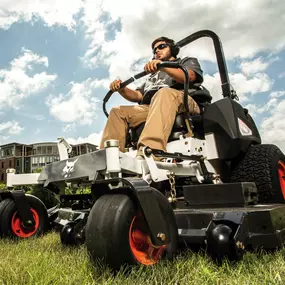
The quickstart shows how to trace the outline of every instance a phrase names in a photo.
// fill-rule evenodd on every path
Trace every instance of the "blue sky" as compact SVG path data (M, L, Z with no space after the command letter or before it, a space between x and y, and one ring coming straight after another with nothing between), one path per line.
M281 0L232 1L211 0L195 1L177 0L177 2L166 0L157 0L146 3L136 0L108 1L90 0L62 1L56 0L28 1L20 0L14 1L0 0L0 39L1 43L0 66L0 143L18 142L29 143L44 141L55 141L57 137L66 137L71 143L88 142L98 144L106 119L102 111L102 100L108 89L109 82L118 76L123 80L136 73L142 71L144 65L151 57L150 42L157 37L165 34L177 41L198 30L211 29L219 35L223 43L232 85L238 93L241 104L249 109L257 123L265 143L275 143L285 151L285 36L284 32L285 20L285 6ZM206 39L197 41L181 50L181 56L191 55L199 59L204 70L205 78L204 84L211 92L215 100L221 98L221 93L218 73L211 41ZM108 108L120 104L130 104L115 93L108 104ZM130 86L135 87L139 82Z

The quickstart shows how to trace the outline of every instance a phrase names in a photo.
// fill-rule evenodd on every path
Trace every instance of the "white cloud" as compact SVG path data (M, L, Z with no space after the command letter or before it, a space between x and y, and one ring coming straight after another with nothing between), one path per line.
M272 143L278 145L285 153L285 102L284 100L279 102L277 106L273 109L270 110L269 114L270 116L264 119L261 124L261 134L263 139L263 143Z
M275 1L273 6L270 0L237 1L208 0L202 1L172 1L168 0L138 1L124 0L117 2L105 0L100 3L91 1L85 1L83 20L88 29L88 37L91 41L90 46L85 55L85 59L88 63L97 65L99 62L112 63L110 70L110 78L122 72L127 77L126 71L134 61L140 58L151 58L150 43L154 38L163 34L178 40L193 32L203 29L210 29L214 31L221 37L224 47L226 58L230 59L235 57L248 58L262 51L279 51L285 47L285 38L282 21L285 10L282 0ZM186 49L181 54L191 54L202 59L215 60L212 44L208 39L198 41ZM107 24L113 23L119 19L122 26L121 31L117 31L113 40L107 41ZM109 17L107 23L99 23L100 16L107 13ZM191 26L190 30L184 28Z
M257 58L252 61L242 61L240 65L241 70L244 74L249 75L265 71L268 67L269 65L278 60L278 58L271 58L270 60L266 61L265 61L260 57L258 58Z
M98 133L93 133L89 135L86 137L80 137L76 139L72 138L68 138L67 141L71 144L89 143L94 144L98 146L100 145L100 143L103 131L102 131Z
M259 129L260 134L262 138L262 143L267 144L276 144L285 154L285 101L280 98L272 97L267 103L263 105L259 104L249 104L245 106L249 111L249 112L254 118L258 115L262 115L262 120Z
M68 132L76 130L75 129L75 124L73 123L71 124L65 124L62 129L63 132Z
M39 129L38 127L34 133L34 135L36 135L40 133L41 131L40 127Z
M92 81L90 78L80 83L71 82L72 87L68 93L64 95L63 94L57 95L52 95L47 98L46 103L50 109L50 114L59 120L66 123L78 123L82 125L89 125L93 123L96 118L97 104L100 101L92 94L95 87L97 86L95 81Z
M273 82L266 73L258 73L253 76L247 76L241 73L236 73L234 74L229 74L230 81L232 86L234 87L241 102L249 100L249 96L252 96L257 93L261 92L265 92L271 89ZM211 93L213 97L213 101L215 101L222 98L222 95L220 77L219 73L215 73L213 76L206 74L204 78L205 87L207 87Z
M16 58L10 63L12 68L17 69L26 70L24 69L32 70L32 68L35 63L38 64L42 64L46 67L48 67L48 58L46 57L41 57L40 55L33 53L29 50L24 48L22 48L22 53L23 53L20 57Z
M221 0L188 1L182 0L173 1L169 0L138 1L128 0L115 1L111 0L70 0L67 5L65 0L43 0L32 3L26 0L11 1L7 0L2 0L0 6L0 28L8 29L12 23L19 21L34 21L40 19L49 26L59 25L72 29L83 22L86 28L86 35L90 42L89 48L85 55L86 60L95 65L100 61L109 58L116 59L115 65L121 63L122 57L127 59L125 66L134 59L151 56L149 45L153 38L166 33L171 37L178 40L197 30L206 29L211 29L219 35L224 43L225 51L227 58L240 57L245 58L252 57L260 51L278 51L285 48L285 36L283 30L285 6L282 0L275 0L273 5L271 0L236 1L232 0L225 1ZM197 43L187 50L202 59L213 59L213 49L208 40L200 40L201 44ZM114 40L107 42L107 26L114 23L119 19L122 26L121 32L116 31ZM191 30L184 28L190 26ZM201 43L206 43L203 47Z
M269 113L271 113L273 109L274 111L279 102L278 101L276 98L271 98L266 104L262 105L253 104L251 103L245 106L249 111L249 112L253 117L259 114L265 114L265 116Z
M1 0L0 7L0 28L4 29L8 29L13 23L20 21L35 21L40 18L43 21L49 26L53 26L56 25L61 26L65 26L69 29L72 29L76 24L74 17L80 10L84 2L79 0L71 0L67 2L62 0L47 0L35 1L19 0L15 1L5 0Z
M8 143L10 139L10 136L4 136L0 135L0 145L2 145Z
M285 95L285 91L273 91L275 92L271 92L270 95L271 98L279 98Z
M245 106L245 108L249 109L251 115L255 116L258 114L265 114L265 118L268 114L275 114L276 110L277 110L276 107L280 102L280 97L285 96L285 91L273 91L275 92L271 92L268 98L268 102L262 105L253 104L251 103Z
M278 77L280 78L284 78L285 76L285 72L283 72L279 74Z
M31 95L42 91L46 89L57 77L56 75L47 74L46 72L43 72L32 75L29 75L25 72L32 69L34 65L41 65L48 66L48 60L46 57L42 57L36 54L29 50L22 49L22 53L19 57L14 59L10 64L10 69L4 69L0 70L0 96L1 104L0 108L3 108L7 106L13 108L18 108L22 100Z
M131 71L131 67L136 60L142 59L146 60L151 58L150 43L157 36L166 35L178 41L193 32L204 29L210 29L216 32L222 40L226 57L228 59L237 58L251 58L259 52L266 51L275 52L285 48L285 37L282 20L285 12L285 6L282 0L275 0L273 6L270 0L237 1L232 0L226 1L219 0L189 1L179 0L175 1L167 0L139 1L124 0L120 1L106 0L99 0L69 1L67 6L66 1L50 0L38 1L33 5L25 0L14 1L2 0L0 6L1 11L0 18L0 27L7 28L13 23L19 20L26 21L35 21L38 17L50 26L57 25L65 26L70 29L83 23L86 29L86 37L90 42L88 49L83 57L84 62L93 67L102 64L109 65L109 80L119 75L124 79L136 71L141 71L142 66L136 66L137 70ZM202 59L215 60L213 47L210 39L202 39L183 49L181 55L192 55ZM256 61L249 67L246 60L243 65L244 72L253 72L252 69L263 71L267 64L260 59ZM121 30L114 30L114 39L108 39L108 33L110 26L115 24L119 19L121 26ZM191 26L190 30L184 28ZM74 16L78 17L77 23Z
M21 133L24 129L24 128L19 125L19 122L15 121L6 121L8 122L0 123L0 133L5 132L7 134L12 135L16 135Z
M285 91L273 91L275 92L271 92L268 98L268 102L267 102L263 105L249 104L244 108L248 108L251 114L254 115L261 114L265 114L265 116L266 118L268 114L274 114L279 111L278 110L276 107L279 105L280 101L280 97L284 96L285 95ZM265 130L264 126L263 129Z
M281 97L285 95L285 92L281 91L275 91L270 94L268 102L262 105L260 104L249 104L244 108L248 108L251 115L256 116L258 114L262 116L262 120L259 129L262 139L262 143L274 144L280 147L280 148L285 154L285 101Z

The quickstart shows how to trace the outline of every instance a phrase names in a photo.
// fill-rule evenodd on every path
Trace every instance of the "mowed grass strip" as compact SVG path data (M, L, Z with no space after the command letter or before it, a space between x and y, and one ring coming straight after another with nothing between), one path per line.
M71 248L65 247L61 244L59 234L53 232L39 238L17 241L5 240L0 240L0 284L38 284L42 285L47 284L58 284L62 285L67 284L133 284L137 285L144 284L253 284L285 284L285 248L274 252L246 253L242 261L235 263L231 263L225 260L219 265L215 264L206 254L187 251L179 256L172 262L162 262L156 266L148 267L132 267L126 274L123 270L114 275L110 269L100 262L93 264L89 259L85 247L81 246L76 248Z

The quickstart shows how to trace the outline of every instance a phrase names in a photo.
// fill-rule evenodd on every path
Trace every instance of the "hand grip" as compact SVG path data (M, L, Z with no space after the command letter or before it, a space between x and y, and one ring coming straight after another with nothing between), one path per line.
M163 63L159 63L157 66L158 69L165 68L174 68L178 69L176 68L181 68L181 65L179 63L175 62L161 62Z

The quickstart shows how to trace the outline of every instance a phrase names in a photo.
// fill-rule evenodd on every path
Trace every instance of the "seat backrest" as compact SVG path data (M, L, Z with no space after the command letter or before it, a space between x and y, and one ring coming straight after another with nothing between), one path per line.
M192 90L194 91L189 93L189 94L200 107L205 107L207 105L211 104L212 98L209 91L203 86L202 85L198 87L200 88L196 90Z

